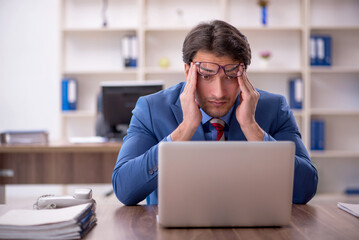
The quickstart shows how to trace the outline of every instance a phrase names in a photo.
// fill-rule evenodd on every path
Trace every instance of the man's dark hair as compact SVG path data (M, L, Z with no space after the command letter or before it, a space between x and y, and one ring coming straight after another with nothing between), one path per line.
M240 63L244 63L245 67L250 66L251 58L251 49L246 37L236 28L229 24L223 21L215 20L208 23L201 23L195 27L189 32L184 41L182 50L183 56L183 61L188 64L192 61L198 51L202 50L211 52L219 56L228 56L235 60L239 61Z

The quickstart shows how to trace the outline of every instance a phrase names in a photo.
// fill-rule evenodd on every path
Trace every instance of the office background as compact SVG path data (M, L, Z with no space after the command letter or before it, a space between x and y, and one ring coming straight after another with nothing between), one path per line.
M235 25L247 35L253 51L253 60L248 73L256 87L281 94L290 99L289 82L293 79L303 79L303 109L294 111L305 144L310 150L311 136L311 120L325 121L325 151L311 151L311 156L319 171L319 193L342 193L348 188L359 188L359 154L358 150L359 144L359 54L357 50L359 46L359 0L336 1L332 0L273 0L269 2L267 13L267 25L263 27L260 8L256 1L213 0L209 1L141 0L134 1L110 0L106 11L107 28L102 28L104 18L102 1L96 0L1 0L0 5L0 83L0 131L45 129L49 131L51 141L66 139L75 136L91 136L95 134L96 100L100 81L122 81L165 80L165 88L184 80L180 50L185 35L192 26L200 21L216 18L224 19ZM330 36L332 41L331 67L310 67L310 35L321 35ZM78 110L69 113L61 111L61 80L65 77L77 78L79 86ZM125 35L136 35L138 39L138 67L127 69L123 67L121 40ZM158 63L161 59L169 60L168 69ZM268 62L260 55L269 51L271 55Z

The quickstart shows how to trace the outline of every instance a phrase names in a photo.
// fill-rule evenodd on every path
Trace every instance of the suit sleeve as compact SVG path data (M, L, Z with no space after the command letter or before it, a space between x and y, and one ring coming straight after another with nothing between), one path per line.
M149 104L145 98L140 98L137 103L132 116L130 125L127 134L124 139L112 176L112 181L114 192L119 200L126 205L134 205L145 199L147 195L154 191L157 187L157 175L158 169L157 165L158 145L159 141L152 131L151 113L149 108ZM162 140L166 142L166 138Z
M272 135L268 134L267 140L272 141L292 141L296 144L295 163L294 181L293 192L293 203L298 204L305 204L314 197L317 189L318 177L317 170L313 165L311 161L308 153L301 139L301 136L295 120L294 116L287 103L284 97L279 98L279 107L277 115L277 125Z

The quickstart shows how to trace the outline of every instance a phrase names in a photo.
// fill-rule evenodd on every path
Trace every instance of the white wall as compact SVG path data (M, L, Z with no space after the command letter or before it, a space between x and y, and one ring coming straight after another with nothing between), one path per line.
M60 138L60 83L59 79L60 75L59 68L59 0L0 0L0 131L11 130L31 130L44 129L49 131L51 141Z

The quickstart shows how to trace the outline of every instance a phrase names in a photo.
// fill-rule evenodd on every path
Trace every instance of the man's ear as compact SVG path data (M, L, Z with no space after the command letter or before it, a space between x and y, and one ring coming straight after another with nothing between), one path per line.
M189 75L190 65L186 63L184 65L185 76L187 80L188 73Z

